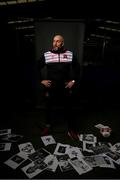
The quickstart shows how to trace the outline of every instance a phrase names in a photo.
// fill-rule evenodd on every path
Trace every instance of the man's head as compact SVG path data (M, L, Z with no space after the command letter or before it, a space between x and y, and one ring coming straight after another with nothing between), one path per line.
M60 35L55 35L53 39L53 49L56 50L57 50L64 46L64 38Z

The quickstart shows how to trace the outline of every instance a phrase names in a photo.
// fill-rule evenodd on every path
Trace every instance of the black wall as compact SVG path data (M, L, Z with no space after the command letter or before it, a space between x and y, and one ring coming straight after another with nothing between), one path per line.
M42 21L38 20L35 24L36 29L35 32L35 39L30 39L26 37L23 31L17 31L14 26L8 25L8 18L1 18L0 21L1 25L0 32L0 40L1 52L0 54L1 64L1 112L6 111L10 112L16 109L22 110L30 105L35 105L36 91L36 71L35 67L37 59L39 58L42 53L50 48L52 44L52 39L55 34L62 34L65 38L65 46L74 51L78 55L79 61L82 67L81 85L80 94L80 99L89 101L89 108L93 103L96 107L96 103L100 105L104 106L105 103L110 105L119 104L120 96L120 65L119 61L120 53L119 54L120 45L118 40L112 40L111 43L106 45L104 52L104 56L101 56L102 51L101 48L98 52L98 56L96 50L94 53L94 47L85 47L84 41L85 31L85 26L83 22L77 21ZM88 63L86 66L84 63L84 61ZM89 64L88 62L93 62L93 64Z
M56 21L49 21L39 22L41 21L36 22L36 59L39 59L40 55L52 47L52 42L54 35L59 34L63 35L65 42L65 47L73 51L78 57L78 59L80 63L82 62L83 54L83 44L84 38L85 24L81 21L76 22L74 19L73 21L67 20L60 20Z

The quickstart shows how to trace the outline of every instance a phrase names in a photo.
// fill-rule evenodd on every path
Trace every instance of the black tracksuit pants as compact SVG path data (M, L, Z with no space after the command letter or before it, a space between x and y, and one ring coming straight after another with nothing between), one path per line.
M60 83L58 84L52 85L52 87L48 89L46 99L46 111L47 109L46 116L46 123L51 125L52 126L53 126L58 123L59 124L63 122L64 121L66 122L69 129L77 130L77 122L75 122L75 117L74 104L75 98L74 100L75 95L74 97L72 90L65 88L65 85Z

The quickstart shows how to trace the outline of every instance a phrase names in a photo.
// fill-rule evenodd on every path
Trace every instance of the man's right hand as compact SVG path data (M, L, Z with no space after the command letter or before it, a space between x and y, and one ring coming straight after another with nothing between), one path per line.
M49 80L42 80L41 83L42 84L46 87L50 87L51 85L51 81Z

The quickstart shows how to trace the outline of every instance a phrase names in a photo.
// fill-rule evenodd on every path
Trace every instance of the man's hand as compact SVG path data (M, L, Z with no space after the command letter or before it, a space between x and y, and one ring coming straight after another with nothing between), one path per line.
M51 81L49 80L42 80L41 83L42 84L46 87L50 87L51 85Z
M67 88L71 89L75 82L74 80L68 82L64 85L66 85L65 88Z

